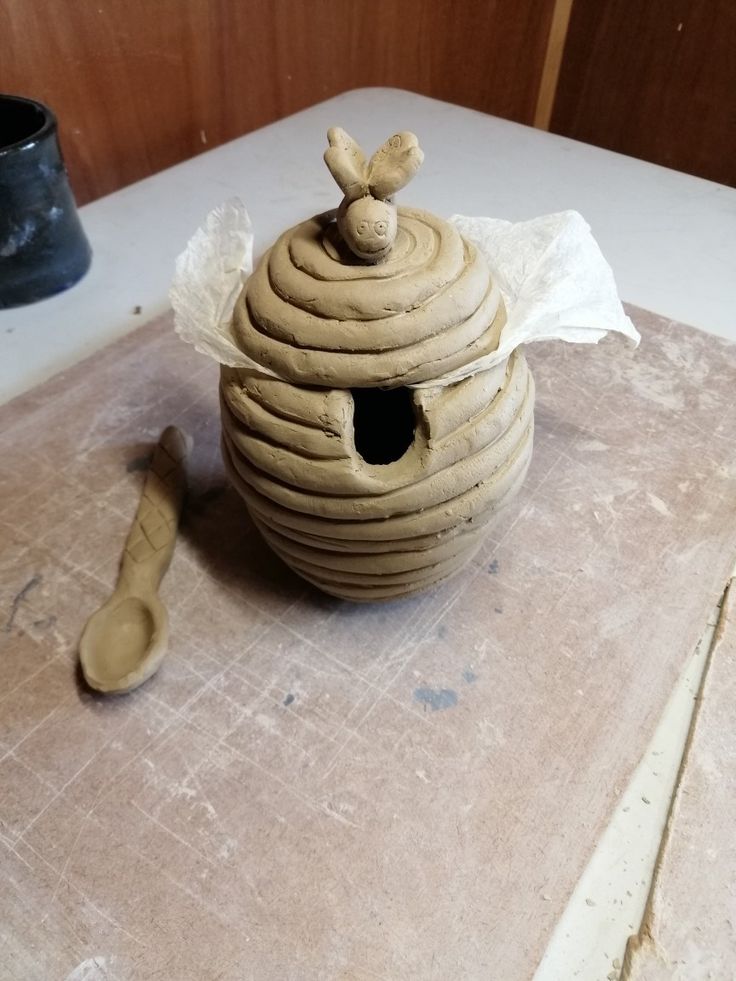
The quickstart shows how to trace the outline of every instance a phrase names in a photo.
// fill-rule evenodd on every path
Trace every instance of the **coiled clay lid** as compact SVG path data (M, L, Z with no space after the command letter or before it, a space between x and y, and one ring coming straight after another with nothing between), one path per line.
M397 133L366 163L362 151L344 131L335 128L328 133L330 147L324 157L345 196L337 212L317 216L286 231L262 259L236 303L233 327L237 343L248 356L290 382L336 388L392 386L430 381L496 349L505 318L502 300L484 258L451 224L424 211L395 207L392 197L416 172L424 157L412 133Z

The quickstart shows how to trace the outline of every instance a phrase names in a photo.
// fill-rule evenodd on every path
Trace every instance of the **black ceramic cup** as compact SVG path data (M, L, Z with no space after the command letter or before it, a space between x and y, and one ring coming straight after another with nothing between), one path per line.
M59 146L56 118L49 108L40 103L20 97L0 94L0 309L32 303L64 290L76 283L89 270L91 250L79 220Z

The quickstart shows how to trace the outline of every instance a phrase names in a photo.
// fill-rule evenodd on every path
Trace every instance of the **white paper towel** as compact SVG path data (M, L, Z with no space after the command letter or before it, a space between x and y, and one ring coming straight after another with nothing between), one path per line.
M508 320L502 331L497 350L418 388L450 384L502 362L519 344L554 339L580 343L597 343L609 330L621 333L638 345L640 335L623 310L611 271L582 215L571 210L519 223L481 217L454 216L450 222L484 254L503 294ZM233 198L212 211L178 258L170 295L177 333L199 351L226 365L244 367L275 377L275 373L251 360L236 346L231 331L233 308L243 284L252 271L253 237L250 220L241 199Z
M236 345L231 332L234 305L245 281L252 271L253 259L253 238L251 221L244 204L239 198L232 198L210 212L203 226L198 229L176 261L174 275L169 295L174 312L175 328L180 337L201 353L208 355L219 363L235 367L251 367L268 374L274 374L248 358Z

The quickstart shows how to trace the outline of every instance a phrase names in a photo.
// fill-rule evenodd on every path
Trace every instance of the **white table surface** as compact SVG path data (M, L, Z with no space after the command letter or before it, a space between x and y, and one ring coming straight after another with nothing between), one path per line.
M407 203L447 216L455 212L521 220L573 207L585 216L613 269L623 299L736 341L736 190L540 131L399 90L363 89L346 93L121 190L80 210L95 253L91 272L73 290L29 307L0 312L0 402L26 390L165 310L174 260L210 209L232 195L241 196L254 221L257 252L267 246L279 232L299 219L337 204L335 183L320 162L329 125L342 125L371 151L393 131L406 128L417 132L426 155L425 164L407 192ZM691 713L692 697L704 659L704 645L692 657L649 748L561 920L537 975L538 981L605 978L619 966L628 935L637 929ZM637 858L637 876L624 872L620 857Z
M232 195L242 196L254 221L257 248L265 248L279 232L304 217L337 204L335 183L321 161L329 125L341 125L372 150L397 128L416 130L426 154L424 166L405 193L406 202L447 217L455 212L521 220L573 207L584 215L613 268L622 298L675 319L736 340L736 190L544 132L399 90L365 89L349 92L120 190L80 210L94 253L93 266L83 281L68 292L26 308L0 311L0 402L19 393L166 309L174 259L211 208Z

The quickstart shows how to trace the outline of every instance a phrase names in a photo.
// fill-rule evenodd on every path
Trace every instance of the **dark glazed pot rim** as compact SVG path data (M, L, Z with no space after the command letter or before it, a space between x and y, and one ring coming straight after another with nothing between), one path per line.
M34 146L55 132L57 127L56 118L52 110L44 104L35 100L10 94L0 93L0 115L4 104L11 103L18 103L31 107L42 114L43 120L37 129L12 143L5 145L0 145L0 158L12 153Z

